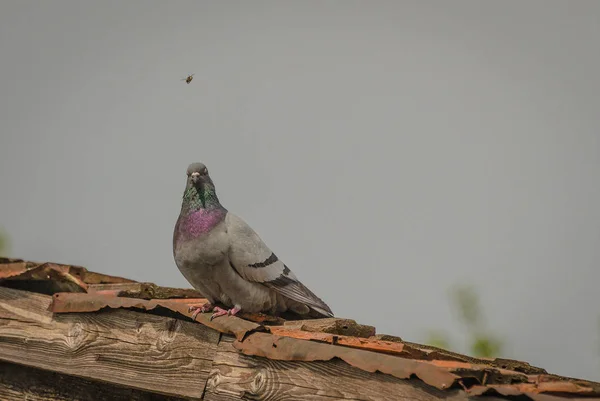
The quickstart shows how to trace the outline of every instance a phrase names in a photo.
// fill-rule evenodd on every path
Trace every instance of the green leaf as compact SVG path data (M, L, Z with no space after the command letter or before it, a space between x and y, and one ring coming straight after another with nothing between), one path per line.
M6 233L1 229L0 230L0 256L8 256L9 246L9 239Z
M439 348L447 350L450 350L450 343L448 334L442 331L438 330L430 330L425 343L426 344Z
M474 287L466 285L454 287L451 291L451 300L454 307L459 315L459 319L472 330L479 328L483 323L483 317L479 302L479 297Z
M478 357L490 358L497 357L501 353L502 345L501 341L488 334L479 334L474 337L471 346L471 352L473 356Z

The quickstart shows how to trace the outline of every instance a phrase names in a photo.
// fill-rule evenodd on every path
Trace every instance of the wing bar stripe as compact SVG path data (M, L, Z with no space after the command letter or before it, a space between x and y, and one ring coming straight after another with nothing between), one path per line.
M261 268L266 267L278 261L278 257L273 253L271 253L271 255L263 262L256 263L248 265L249 267L256 268Z

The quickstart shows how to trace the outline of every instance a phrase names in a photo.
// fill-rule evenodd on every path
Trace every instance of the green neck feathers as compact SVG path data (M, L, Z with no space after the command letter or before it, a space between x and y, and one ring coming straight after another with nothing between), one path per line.
M182 207L185 211L192 212L201 209L213 209L222 207L220 204L214 187L205 184L201 189L194 186L187 188L184 193Z

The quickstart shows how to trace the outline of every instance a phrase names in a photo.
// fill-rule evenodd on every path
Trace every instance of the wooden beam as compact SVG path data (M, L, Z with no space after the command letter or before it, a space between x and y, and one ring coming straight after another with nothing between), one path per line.
M0 362L0 401L61 401L84 400L107 401L182 401L185 399L178 397L171 397L116 385L110 383L93 381L76 377L5 362Z
M463 391L448 390L442 391L426 385L418 380L403 380L379 373L369 373L353 367L339 360L323 362L290 362L245 356L232 347L233 337L223 336L220 341L206 389L205 401L227 401L243 399L309 399L313 401L350 400L399 400L408 399L415 401L437 400L451 398L458 400L467 400Z
M99 313L53 314L47 310L51 300L50 296L0 287L0 360L52 371L88 379L115 383L124 386L167 395L201 399L212 364L220 334L200 324L149 314L120 309L104 311Z

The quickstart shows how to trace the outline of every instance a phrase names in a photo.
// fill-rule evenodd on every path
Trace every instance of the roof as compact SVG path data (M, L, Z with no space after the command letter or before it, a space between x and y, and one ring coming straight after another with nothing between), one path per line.
M548 374L544 369L520 361L499 358L491 359L475 358L433 347L408 342L394 336L377 334L374 327L360 324L351 319L336 318L300 320L256 314L220 317L212 321L204 313L197 316L196 323L226 335L233 336L233 348L244 355L276 361L301 361L308 362L340 360L365 372L378 372L400 379L417 379L439 391L460 390L471 396L494 395L498 397L525 396L535 401L548 400L555 397L566 398L583 397L600 399L600 383ZM117 309L133 309L150 313L169 313L181 320L192 321L189 306L207 301L197 291L189 289L169 288L89 271L83 267L54 263L38 263L15 259L0 258L0 286L51 295L50 309L53 314L72 314Z

